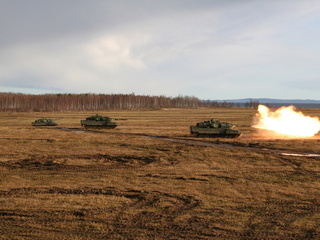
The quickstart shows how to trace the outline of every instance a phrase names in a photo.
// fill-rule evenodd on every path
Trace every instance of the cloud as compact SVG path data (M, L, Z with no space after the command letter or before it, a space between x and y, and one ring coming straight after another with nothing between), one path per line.
M147 36L142 35L139 37L131 36L131 38L127 38L123 36L110 35L106 35L93 40L85 44L85 54L89 57L88 61L91 61L97 68L105 70L114 70L118 69L122 66L125 65L129 66L133 68L140 69L145 67L139 55L135 55L132 53L132 49L139 45L143 44L143 42L147 41Z
M318 79L320 72L317 65L320 59L317 27L320 20L319 15L320 3L316 4L312 1L275 1L271 2L259 1L196 1L192 0L178 1L85 1L79 0L76 5L73 1L1 1L0 6L0 32L2 37L0 41L0 85L8 89L30 89L61 92L134 93L138 94L167 95L189 94L203 98L282 97L285 88L287 94L310 98L302 87L300 93L295 87L305 79ZM314 92L313 98L318 98ZM286 84L295 81L295 84Z

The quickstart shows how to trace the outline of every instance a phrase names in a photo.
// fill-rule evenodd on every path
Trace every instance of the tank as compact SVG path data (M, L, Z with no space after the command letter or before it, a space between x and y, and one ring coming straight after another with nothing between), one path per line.
M227 122L221 122L218 120L212 119L210 120L197 123L196 126L190 126L190 133L196 136L197 137L209 137L214 138L218 137L225 138L236 138L240 136L242 131L238 130L232 129L234 125Z
M116 120L128 120L126 119L121 119L106 117L101 116L97 114L97 115L85 118L87 119L85 120L81 120L81 126L83 126L85 128L105 129L111 129L115 128L120 124L118 123L113 121Z
M43 118L36 120L30 124L32 124L32 126L56 126L57 124L57 123L53 121L55 120L50 119Z

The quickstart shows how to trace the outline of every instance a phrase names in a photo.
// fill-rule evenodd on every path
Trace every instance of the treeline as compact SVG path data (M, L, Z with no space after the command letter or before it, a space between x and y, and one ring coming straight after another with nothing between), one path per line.
M137 109L150 109L173 108L187 108L210 107L243 107L233 103L208 101L200 100L196 97L184 96L173 97L140 95L130 94L45 94L39 95L16 93L0 93L0 111L10 111L33 112L44 112L67 111L86 111L109 110L124 109L122 110ZM250 104L244 107L254 107L254 104Z
M81 111L100 110L123 109L149 109L172 108L197 108L199 105L199 99L195 97L181 96L176 97L154 96L147 96L131 94L49 94L37 95L17 93L0 93L0 111L32 111L36 112L59 111Z
M258 102L260 101L251 100L247 102L242 103L236 102L238 103L233 102L221 101L203 100L202 100L200 104L201 106L217 108L238 108L242 107L249 108L257 108L260 103Z

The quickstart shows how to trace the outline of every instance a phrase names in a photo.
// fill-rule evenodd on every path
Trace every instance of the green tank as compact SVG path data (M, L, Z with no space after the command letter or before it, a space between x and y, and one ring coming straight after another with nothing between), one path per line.
M218 120L212 119L210 120L197 123L196 126L190 126L190 133L196 136L197 137L209 137L213 138L217 137L228 138L235 138L240 136L242 131L233 129L232 128L234 125L227 122L221 122Z
M85 127L83 128L87 128L106 129L110 129L115 128L120 124L116 122L113 121L116 120L128 120L126 119L119 119L107 117L104 117L97 114L98 115L90 116L92 117L87 117L86 120L81 120L81 126Z
M43 118L36 120L30 124L32 124L32 126L56 126L57 124L57 123L53 121L55 120L50 119Z

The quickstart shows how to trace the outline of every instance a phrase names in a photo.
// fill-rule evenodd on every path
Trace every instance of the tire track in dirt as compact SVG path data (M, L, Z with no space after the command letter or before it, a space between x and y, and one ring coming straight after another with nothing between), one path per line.
M137 200L130 205L141 208L145 205L148 206L156 205L162 198L173 199L176 204L173 205L169 208L171 212L191 209L200 205L201 201L192 196L187 195L183 195L163 193L158 191L149 191L130 189L121 189L113 187L99 188L94 188L88 187L72 189L67 188L53 187L29 187L25 188L15 188L8 190L0 190L0 197L18 196L34 194L49 194L82 195L94 195L119 196L135 200Z
M245 229L243 233L244 238L240 239L284 239L319 239L320 233L320 223L314 224L307 224L309 219L313 219L320 210L320 202L316 199L310 199L302 201L288 200L283 200L281 201L273 199L269 199L262 205L256 206L252 205L250 210L246 206L246 211L251 210L249 211L254 213L251 215L246 223ZM296 232L295 224L299 223L303 218L305 222L305 227L304 231ZM283 234L282 238L278 233L280 229Z
M88 154L86 155L61 155L39 156L32 157L23 159L16 161L12 161L0 162L0 166L11 168L41 169L52 170L65 170L90 169L94 170L95 169L100 170L107 168L118 168L139 167L153 163L157 163L161 165L174 165L175 161L171 161L158 156L148 156L122 155L115 156L104 154ZM76 162L69 163L67 162L71 160L83 160L87 161L87 164L78 165Z
M179 138L172 137L166 136L152 136L144 134L134 133L107 132L90 130L84 130L80 128L55 128L60 130L87 133L111 134L116 135L127 135L144 137L148 138L161 139L168 141L184 144L192 145L197 146L212 147L216 147L228 149L244 148L256 151L272 152L280 155L289 156L307 157L316 158L320 157L320 154L311 153L297 152L290 151L284 152L286 150L274 149L269 149L264 147L260 147L260 143L244 143L236 141L231 142L227 141L221 141L219 137L213 141L208 141L204 139L192 139L188 136L184 136L184 138L179 137ZM247 138L253 138L249 135L244 137Z
M94 224L98 224L105 227L102 232L91 232L90 237L95 236L95 239L117 239L121 238L130 239L136 239L140 236L156 236L165 239L169 236L190 234L190 231L194 231L194 227L190 228L190 222L188 221L181 224L176 223L176 219L201 205L201 201L192 195L180 194L174 194L157 191L148 191L132 189L122 189L113 187L99 188L86 187L73 189L54 187L49 188L45 187L28 188L17 188L4 191L0 191L0 198L19 198L32 196L32 198L36 198L42 194L51 194L53 199L59 195L98 196L109 196L124 197L130 201L117 207L105 208L101 208L94 206L91 208L67 210L67 208L58 209L38 210L25 206L23 209L0 209L0 221L7 224L3 227L7 227L11 223L22 224L26 221L41 221L48 225L61 222L66 223L70 221L82 223L81 222L85 221L87 225ZM197 231L196 236L206 234L201 231ZM79 232L82 236L87 233ZM179 232L180 230L188 232Z
M0 138L0 140L5 140L20 141L42 141L53 142L56 140L52 139L46 139L48 138L43 139L29 138Z
M146 175L141 175L138 177L148 177L152 178L167 179L175 180L192 181L200 181L205 182L209 181L208 179L204 178L192 177L176 176L161 175L157 174L144 174Z

